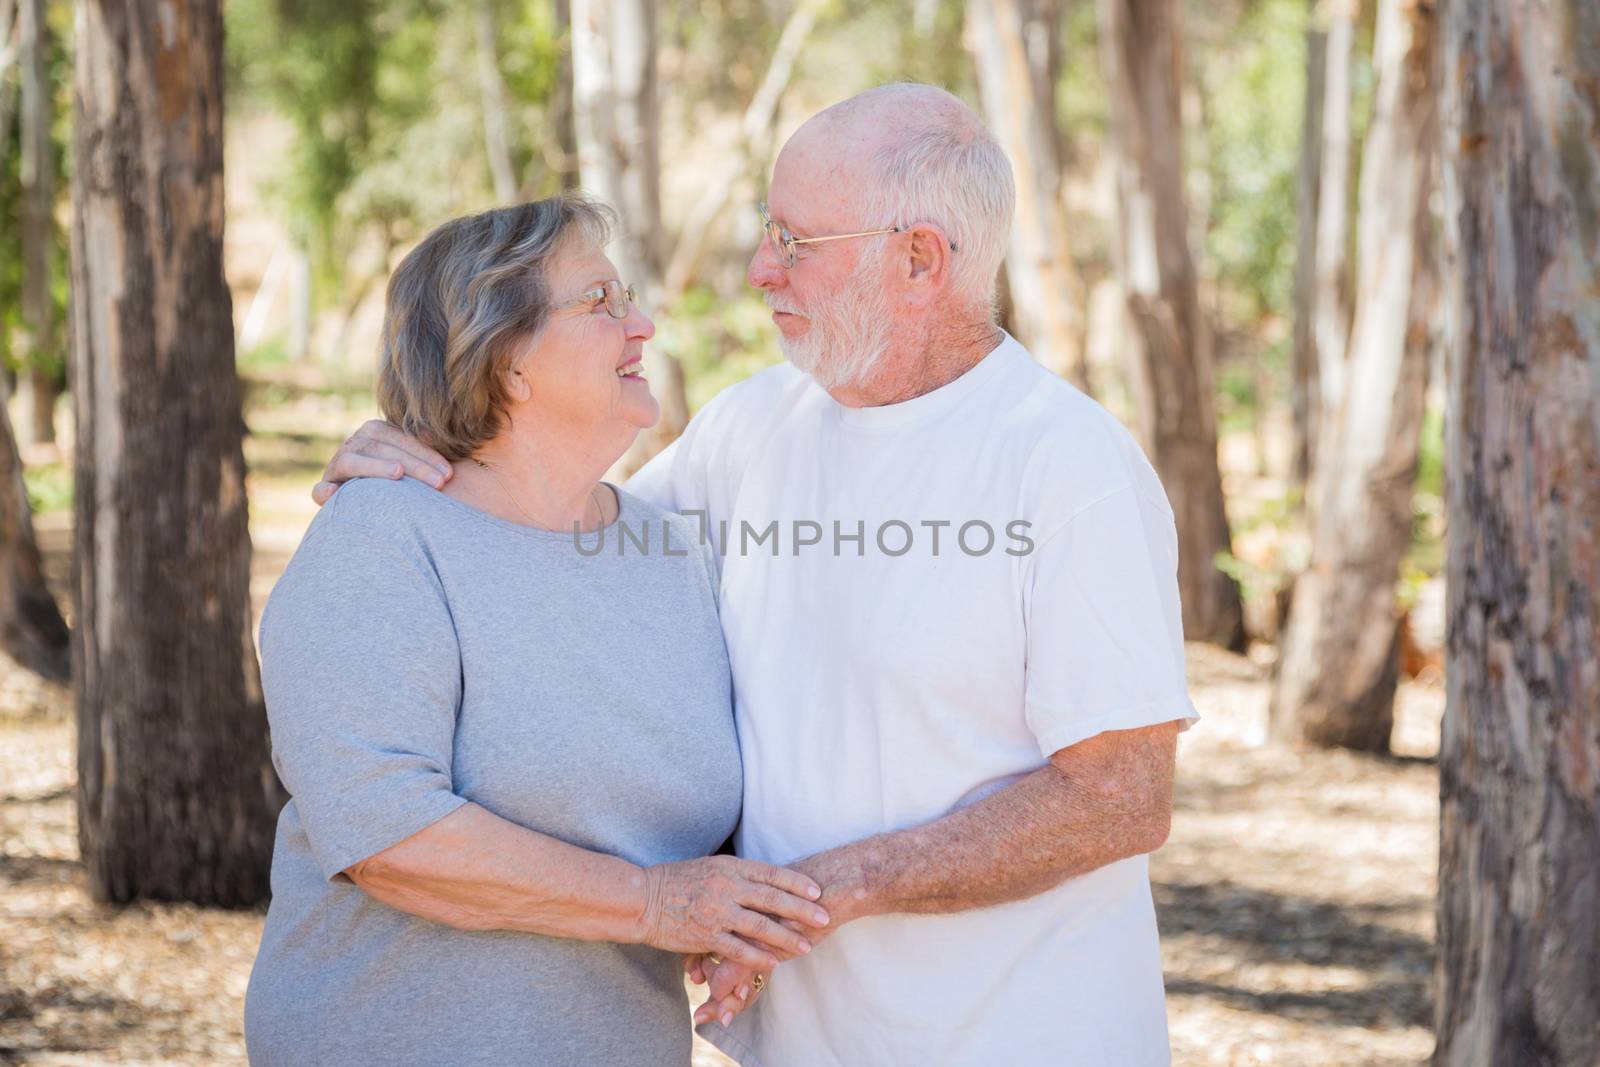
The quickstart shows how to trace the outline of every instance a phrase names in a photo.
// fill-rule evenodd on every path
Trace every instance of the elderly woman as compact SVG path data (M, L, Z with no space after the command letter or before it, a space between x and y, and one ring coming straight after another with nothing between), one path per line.
M271 597L260 628L264 683L276 766L292 798L280 817L272 874L273 898L246 1001L246 1038L253 1064L688 1064L693 1039L678 953L714 952L765 970L810 948L795 924L825 925L813 881L784 869L713 853L739 819L741 775L726 654L713 595L713 565L694 525L598 480L659 411L641 372L641 347L654 330L604 254L607 213L584 199L561 197L456 220L435 230L401 265L390 282L378 392L386 418L432 444L453 466L426 475L443 493L414 480L367 479L347 485L317 517ZM648 552L592 550L617 523L656 530Z

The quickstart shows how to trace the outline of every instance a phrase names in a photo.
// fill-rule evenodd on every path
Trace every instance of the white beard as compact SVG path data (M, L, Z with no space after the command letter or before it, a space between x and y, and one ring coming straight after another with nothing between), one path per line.
M858 385L870 376L887 351L890 331L888 303L883 289L876 283L881 271L881 252L866 252L836 297L820 302L809 314L810 327L798 341L780 335L780 346L786 358L826 390Z

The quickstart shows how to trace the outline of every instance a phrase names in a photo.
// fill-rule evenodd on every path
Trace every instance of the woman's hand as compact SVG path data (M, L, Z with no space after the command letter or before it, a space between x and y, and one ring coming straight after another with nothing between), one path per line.
M678 953L713 953L725 961L739 961L761 971L771 971L780 961L808 953L812 944L799 932L807 928L822 929L830 921L826 912L814 903L822 888L806 876L780 867L730 856L711 857L646 867L646 904L639 921L639 942ZM780 923L781 918L790 920L799 927L794 930Z
M369 420L344 442L328 463L321 479L313 489L312 496L318 506L324 505L344 481L362 477L378 477L398 480L407 474L438 489L453 475L453 469L449 461L414 437L383 420Z
M718 961L712 956L686 958L686 969L695 982L708 982L710 986L710 998L695 1012L694 1021L697 1025L716 1019L725 1027L731 1024L734 1017L755 1002L772 974L734 961Z

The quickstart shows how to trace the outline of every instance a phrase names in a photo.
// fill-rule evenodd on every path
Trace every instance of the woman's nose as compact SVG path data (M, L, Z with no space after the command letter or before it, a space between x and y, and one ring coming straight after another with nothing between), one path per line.
M653 337L656 329L652 319L648 316L638 304L634 302L630 309L630 313L624 323L627 339L646 341Z

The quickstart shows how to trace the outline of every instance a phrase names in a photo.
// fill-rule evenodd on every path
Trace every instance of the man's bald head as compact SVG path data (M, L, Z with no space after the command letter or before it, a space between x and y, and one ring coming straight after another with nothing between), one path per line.
M952 272L957 292L967 298L991 302L1016 200L1010 163L977 114L956 96L934 85L890 84L866 91L825 109L804 123L780 153L779 167L789 162L812 173L837 211L862 229L927 222L943 228L956 250Z
M915 83L898 83L870 89L824 109L805 124L826 127L833 135L877 139L887 144L910 135L941 132L955 141L967 144L990 137L980 117L955 95L939 87Z

